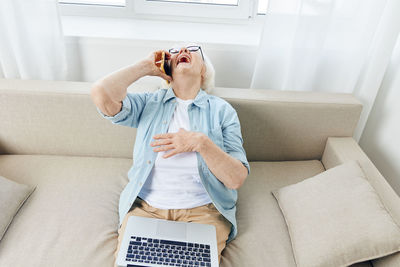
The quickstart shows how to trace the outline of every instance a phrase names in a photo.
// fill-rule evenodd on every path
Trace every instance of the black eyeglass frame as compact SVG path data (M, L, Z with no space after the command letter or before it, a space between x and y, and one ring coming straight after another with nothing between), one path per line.
M201 46L187 46L186 48L191 52L195 52L199 50L200 48L201 55L204 62L204 57L202 51ZM174 54L179 53L180 50L178 50L174 48L170 48L168 51L169 53ZM198 49L194 50L191 51L190 48L191 48L194 47ZM173 52L170 51L175 51Z

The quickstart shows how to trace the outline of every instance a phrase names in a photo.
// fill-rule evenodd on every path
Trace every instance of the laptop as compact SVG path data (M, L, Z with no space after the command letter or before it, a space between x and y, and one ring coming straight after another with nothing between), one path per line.
M128 220L116 262L117 266L122 267L145 267L186 266L199 266L218 267L218 254L216 236L216 229L214 225L173 221L161 219L136 216L131 216Z

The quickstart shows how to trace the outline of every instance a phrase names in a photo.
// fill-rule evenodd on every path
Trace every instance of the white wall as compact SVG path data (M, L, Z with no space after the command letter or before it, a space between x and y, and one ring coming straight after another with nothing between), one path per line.
M400 98L400 37L399 37L389 66L386 73L381 87L363 133L360 140L360 145L382 174L400 196L400 106L399 102Z
M67 37L66 41L67 45L67 52L69 69L68 80L92 82L111 72L141 60L148 56L152 52L159 49L163 49L167 50L176 42L162 41L136 40L89 37ZM218 87L231 87L244 88L249 87L255 63L257 50L255 46L247 45L232 45L205 43L201 43L203 51L211 58L216 72L216 78L215 85ZM158 85L161 83L161 78L147 76L138 80L137 83L154 83Z

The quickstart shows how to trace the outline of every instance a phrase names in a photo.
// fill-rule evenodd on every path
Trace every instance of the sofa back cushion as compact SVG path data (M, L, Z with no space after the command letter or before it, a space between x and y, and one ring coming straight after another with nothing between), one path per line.
M92 83L78 82L22 80L0 79L0 154L41 154L132 158L136 129L112 124L99 115L90 97L90 90ZM244 146L249 161L275 161L321 159L327 138L331 136L340 137L352 137L362 109L362 104L350 94L247 89L229 88L216 88L211 94L224 98L236 109L240 120ZM158 90L157 86L133 83L128 89L129 92L141 92Z

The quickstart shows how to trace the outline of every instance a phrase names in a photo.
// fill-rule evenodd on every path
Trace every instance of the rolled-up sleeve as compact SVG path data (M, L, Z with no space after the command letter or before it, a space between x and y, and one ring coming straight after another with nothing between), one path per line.
M128 93L122 101L122 105L121 109L118 113L113 116L109 116L105 114L97 107L96 108L98 112L102 117L107 119L111 121L112 123L129 127L137 128L139 123L142 112L151 93L146 92L144 93Z
M225 114L224 123L223 121L222 127L223 141L226 153L242 162L247 169L250 175L250 166L247 159L245 151L243 147L243 141L241 132L241 128L238 116L236 110L232 106L228 105L227 111Z

